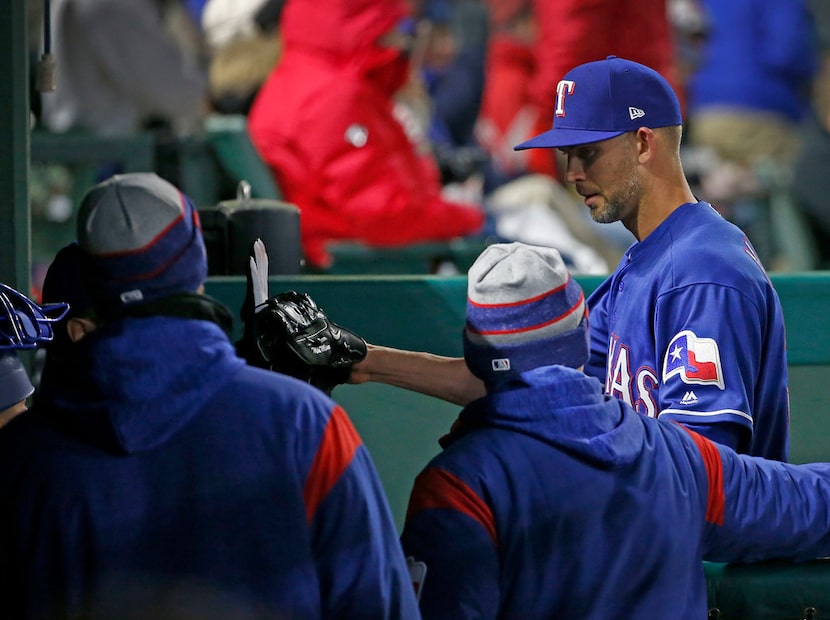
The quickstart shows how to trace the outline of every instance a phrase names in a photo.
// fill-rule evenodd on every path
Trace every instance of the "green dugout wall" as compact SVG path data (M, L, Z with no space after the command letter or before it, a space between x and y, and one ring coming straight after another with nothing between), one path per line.
M30 232L28 200L28 176L29 152L28 111L29 107L28 86L28 56L26 38L26 0L6 0L0 12L0 281L27 292L29 280Z

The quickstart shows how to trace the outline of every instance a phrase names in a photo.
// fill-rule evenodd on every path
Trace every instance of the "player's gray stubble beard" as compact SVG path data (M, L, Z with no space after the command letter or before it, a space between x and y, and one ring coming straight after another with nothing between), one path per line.
M606 198L605 207L591 210L592 219L598 223L611 223L621 220L628 206L634 204L638 201L641 190L641 182L635 166L626 160L621 160L615 170L616 177L625 180L622 187Z

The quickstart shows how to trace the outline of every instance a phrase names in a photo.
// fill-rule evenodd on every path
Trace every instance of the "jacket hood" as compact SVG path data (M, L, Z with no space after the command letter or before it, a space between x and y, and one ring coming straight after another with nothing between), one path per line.
M522 374L520 379L472 403L461 412L458 428L465 429L483 426L506 429L528 435L602 468L611 469L623 467L633 462L644 449L645 437L640 416L619 400L602 393L601 385L597 379L584 375L581 371L561 366L547 366Z
M113 453L134 453L149 450L165 442L190 421L212 397L246 363L235 355L234 348L221 328L211 321L158 316L146 318L127 318L101 327L72 347L62 364L44 371L42 388L33 410L49 416L65 432L77 439Z
M409 14L408 6L401 0L288 0L282 14L280 28L286 52L299 48L328 55L334 60L372 64L366 57L380 50L376 42L379 37L394 28L398 21Z

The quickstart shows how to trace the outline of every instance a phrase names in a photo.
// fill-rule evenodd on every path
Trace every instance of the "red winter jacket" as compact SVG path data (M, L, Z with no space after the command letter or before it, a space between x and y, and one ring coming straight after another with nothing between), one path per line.
M300 207L303 248L310 264L324 268L332 261L324 246L330 240L359 240L375 246L396 246L420 241L447 239L477 231L483 223L483 212L477 207L442 200L440 179L434 159L419 154L392 113L392 94L407 78L409 66L405 58L376 44L378 37L391 29L408 13L402 0L289 0L282 15L281 26L284 47L281 59L262 88L249 114L249 133L261 156L270 166L286 200Z

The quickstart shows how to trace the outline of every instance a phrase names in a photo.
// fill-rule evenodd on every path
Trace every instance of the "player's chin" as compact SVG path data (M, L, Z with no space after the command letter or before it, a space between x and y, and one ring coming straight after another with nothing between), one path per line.
M616 222L621 219L621 210L617 205L601 200L590 206L590 215L595 222L604 224Z
M585 197L584 203L588 208L591 216L595 221L600 222L604 219L606 210L606 204L600 195L596 194Z

